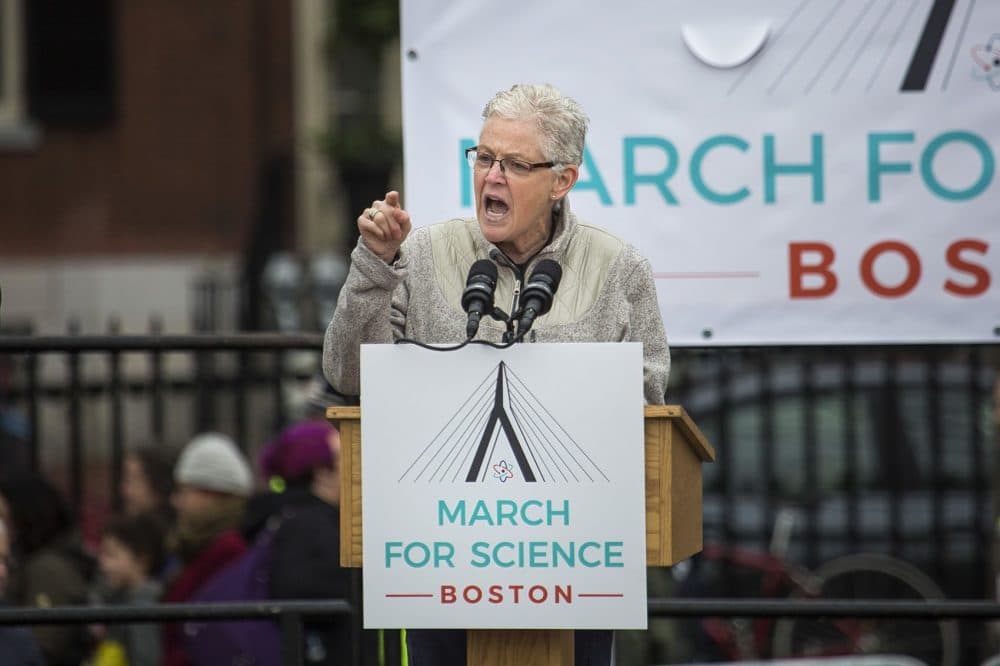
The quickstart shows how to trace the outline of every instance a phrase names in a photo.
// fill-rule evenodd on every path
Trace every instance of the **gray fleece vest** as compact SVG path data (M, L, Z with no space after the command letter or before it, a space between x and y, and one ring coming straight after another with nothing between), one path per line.
M395 264L385 264L360 241L351 256L351 267L324 340L323 368L330 383L340 392L355 396L359 390L359 360L361 343L389 343L404 337L427 343L457 343L464 339L467 316L460 304L470 266L478 259L493 259L499 268L494 304L509 314L522 283L541 259L554 259L563 269L562 279L550 311L536 320L528 336L530 342L599 342L638 341L643 343L645 400L650 404L663 404L671 359L649 263L636 249L601 228L581 223L566 208L556 219L556 231L551 242L531 260L523 277L482 235L475 219L454 219L414 230L405 241ZM506 328L502 323L484 317L476 338L499 342Z

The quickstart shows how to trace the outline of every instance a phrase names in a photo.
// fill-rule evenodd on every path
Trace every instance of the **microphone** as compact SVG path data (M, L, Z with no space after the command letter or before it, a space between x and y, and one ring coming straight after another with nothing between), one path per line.
M562 270L557 262L547 259L539 262L524 288L521 295L521 300L524 304L521 310L518 329L518 334L521 338L531 327L535 318L545 314L550 310L554 296L561 280Z
M466 286L461 299L462 308L468 313L466 332L468 339L473 339L478 329L482 315L489 314L493 311L494 295L498 273L497 268L490 260L480 259L473 263L469 271Z

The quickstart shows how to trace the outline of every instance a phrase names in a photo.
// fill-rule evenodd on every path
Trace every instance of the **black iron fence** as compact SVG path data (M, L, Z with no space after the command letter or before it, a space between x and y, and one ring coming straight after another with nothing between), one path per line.
M1000 349L997 345L904 346L876 347L676 349L667 402L683 404L716 447L719 461L705 467L705 553L695 558L684 582L667 584L670 593L725 598L774 595L762 583L778 569L817 571L847 555L875 552L915 566L949 599L994 598L993 544L996 513L992 500L996 464L992 395ZM60 478L77 507L116 508L122 458L128 448L149 440L180 444L197 431L212 429L232 435L251 455L303 409L309 380L319 372L321 335L242 334L179 336L0 336L0 466L17 459ZM980 624L963 642L971 656L984 641Z
M158 622L214 622L230 620L272 620L279 625L281 637L281 665L300 666L305 663L303 651L303 631L305 618L318 617L328 618L353 613L352 607L344 600L312 601L278 600L267 602L188 604L157 604L145 606L23 608L0 608L0 626L24 626L86 624L128 624ZM648 606L650 617L670 618L777 619L800 618L808 620L866 620L871 621L905 619L927 622L930 626L956 620L994 620L1000 617L1000 603L980 601L951 601L923 602L884 600L864 601L813 600L809 601L726 599L705 600L649 598ZM353 662L362 664L356 652ZM379 658L380 666L391 662ZM828 657L839 653L825 653Z
M929 346L678 350L668 401L683 404L718 449L718 462L705 467L705 539L764 551L777 545L789 559L814 567L836 557L861 551L882 553L918 564L952 597L973 598L994 594L991 554L996 514L992 501L997 466L993 397L1000 346ZM790 534L774 533L784 517L792 527Z
M26 463L35 468L64 470L67 491L76 506L86 506L93 495L109 500L117 508L121 464L126 446L151 441L180 445L197 432L212 430L228 433L250 454L296 416L295 411L301 409L306 385L319 371L320 335L250 334L227 335L75 336L0 336L0 406L6 426L1 435L7 464ZM111 476L98 486L86 488L87 470L94 462Z
M770 597L803 594L803 578L830 580L821 591L822 596L977 599L996 598L994 483L998 480L993 397L1000 351L997 345L906 346L678 350L667 401L683 404L716 447L718 461L704 467L705 550L690 561L686 577L673 590L674 595L710 597ZM988 639L984 624L961 623L961 664L978 664Z

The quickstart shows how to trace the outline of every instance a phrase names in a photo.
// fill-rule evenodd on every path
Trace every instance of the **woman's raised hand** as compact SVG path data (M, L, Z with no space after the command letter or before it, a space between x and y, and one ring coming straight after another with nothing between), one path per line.
M401 245L411 230L410 215L400 205L398 191L389 191L383 200L377 200L357 218L357 223L359 232L366 246L387 263L392 263Z

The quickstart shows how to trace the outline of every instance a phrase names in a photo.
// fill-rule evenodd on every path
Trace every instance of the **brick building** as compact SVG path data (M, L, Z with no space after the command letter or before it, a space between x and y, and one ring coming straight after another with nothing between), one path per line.
M282 0L223 0L208 2L165 0L88 0L69 4L46 0L0 0L0 224L0 286L3 290L1 327L29 325L37 332L63 333L68 318L77 318L84 333L103 333L109 316L119 317L126 332L146 332L150 316L157 315L168 332L190 331L198 281L243 286L244 303L258 301L252 279L270 252L310 246L307 223L329 214L330 182L327 167L308 140L327 118L323 53L325 3ZM222 328L252 324L238 305L215 302L215 325Z

